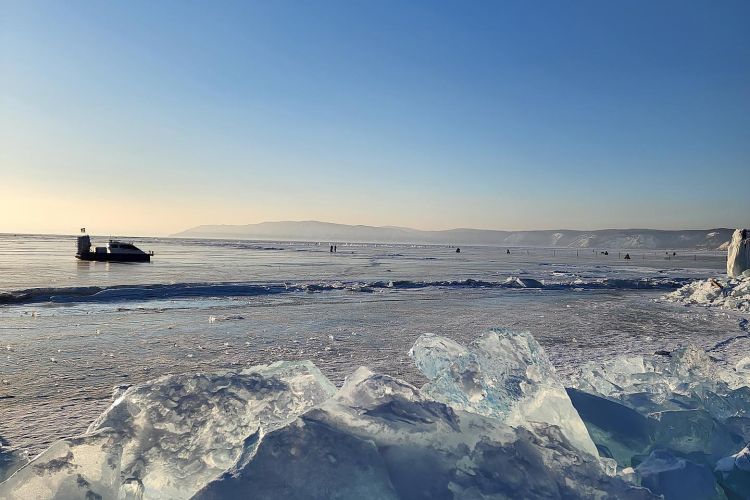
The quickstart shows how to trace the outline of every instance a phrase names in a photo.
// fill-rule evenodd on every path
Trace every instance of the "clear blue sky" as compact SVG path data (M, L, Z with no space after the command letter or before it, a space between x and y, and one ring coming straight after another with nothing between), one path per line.
M437 2L383 1L50 2L0 1L0 232L71 232L84 225L102 233L168 234L201 223L251 223L266 220L305 219L425 228L474 227L505 229L637 227L686 228L750 225L750 1L600 1Z

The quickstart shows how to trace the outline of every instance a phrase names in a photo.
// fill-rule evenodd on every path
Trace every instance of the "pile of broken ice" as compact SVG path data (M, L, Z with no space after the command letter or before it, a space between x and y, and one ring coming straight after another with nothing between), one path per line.
M711 278L704 280L699 280L684 286L664 296L667 301L691 305L718 307L745 312L750 312L750 271L745 271L740 277L731 279L717 278Z
M573 378L568 392L575 407L584 421L602 457L611 457L617 461L619 474L670 498L750 498L750 469L745 446L750 439L750 358L744 358L734 367L722 368L703 350L691 346L651 357L624 357L598 364L589 363L583 366Z
M664 296L666 300L687 305L714 306L746 312L750 312L750 238L748 229L736 229L728 246L727 263L727 279L721 278L712 278L696 281L682 287L675 291Z
M691 348L652 358L625 358L583 367L574 379L574 387L566 390L540 345L529 334L497 330L481 335L468 347L430 333L420 337L409 354L429 381L421 389L389 376L358 368L337 390L311 362L281 362L234 372L167 376L117 392L113 404L83 435L59 441L28 463L0 483L0 499L46 498L351 499L655 498L750 498L750 450L750 358L731 370L719 368L704 352Z

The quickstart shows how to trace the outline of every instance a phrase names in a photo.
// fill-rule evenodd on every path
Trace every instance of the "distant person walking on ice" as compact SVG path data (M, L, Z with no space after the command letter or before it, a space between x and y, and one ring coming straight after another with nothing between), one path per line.
M456 249L456 253L460 253L461 252L460 248L457 247Z
M336 253L337 253L337 247L335 244L333 247L333 252Z
M511 253L509 249L506 249L506 254L510 255Z
M626 260L630 260L631 258L629 254L630 253L626 253L625 257L623 258Z
M334 251L334 247L332 244L330 247L330 253L333 253Z

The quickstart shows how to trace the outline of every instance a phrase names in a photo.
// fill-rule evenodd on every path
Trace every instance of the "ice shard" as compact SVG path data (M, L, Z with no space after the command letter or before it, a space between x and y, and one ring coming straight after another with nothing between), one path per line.
M6 447L0 444L0 483L9 477L9 476L29 462L28 454L21 450L17 450ZM4 441L0 438L0 443Z
M512 288L530 288L539 289L544 288L544 284L537 280L530 278L524 278L513 276L507 278L504 282L505 286Z
M710 467L673 454L667 451L660 450L652 453L636 468L636 474L641 485L647 487L654 493L662 495L665 500L721 500L725 498L722 488L716 483L714 475Z
M744 499L750 499L750 444L735 454L724 458L718 461L715 468L715 472L719 477L719 483L726 492L729 498Z
M729 367L719 365L700 349L688 347L660 356L622 358L585 366L573 379L575 387L564 389L545 353L530 335L499 330L488 332L466 347L441 336L422 335L410 353L429 382L421 389L399 379L360 368L338 390L309 362L281 362L238 371L168 376L137 386L116 388L114 404L83 435L59 441L0 484L0 499L36 498L273 499L398 499L627 498L746 498L749 468L746 444L750 439L750 396L748 359Z
M721 366L703 350L690 346L673 351L668 355L632 358L618 358L599 364L589 363L572 380L575 389L569 389L572 399L602 454L615 458L621 467L636 466L636 474L642 485L668 498L722 498L722 489L731 488L715 478L711 472L717 460L726 457L750 441L750 391L745 359L733 367ZM740 481L742 474L735 471L731 481Z
M46 498L75 498L99 495L104 498L187 498L235 463L246 444L259 434L285 425L307 410L331 396L336 389L311 362L280 362L235 372L165 376L145 384L131 387L121 394L108 410L92 424L85 435L59 441L0 485L0 497L9 499Z
M560 432L558 427L540 424L534 431L510 427L498 419L452 408L425 395L417 388L397 379L361 368L348 378L337 395L304 414L291 424L263 436L250 459L238 462L237 466L196 494L195 500L254 498L263 499L286 498L301 499L353 498L372 499L436 499L579 498L654 498L649 492L607 475L596 458L580 452Z
M427 395L454 408L499 419L510 425L531 428L533 423L541 423L558 426L565 437L579 450L597 456L597 450L583 422L571 402L562 383L542 348L529 333L504 330L493 330L482 335L466 348L448 339L431 334L422 335L415 343L410 352L417 366L430 381L421 390Z
M647 417L624 405L606 398L574 389L570 387L567 391L574 406L585 423L592 439L596 445L600 456L614 459L621 468L634 466L633 459L646 454L653 443L652 432L652 425Z

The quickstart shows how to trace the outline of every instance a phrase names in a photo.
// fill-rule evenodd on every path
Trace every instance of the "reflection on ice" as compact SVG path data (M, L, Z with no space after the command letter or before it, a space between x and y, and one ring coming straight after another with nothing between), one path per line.
M558 498L748 498L750 478L747 443L750 439L750 375L743 360L735 369L719 368L703 350L687 347L663 356L622 358L582 367L567 391L541 347L529 334L493 329L466 346L429 333L418 338L409 354L429 381L422 389L395 378L359 368L337 389L309 362L283 362L231 372L166 376L138 386L117 388L113 405L91 425L84 435L59 441L29 463L13 462L22 467L0 485L1 498L191 498L202 499L263 498L460 499Z

